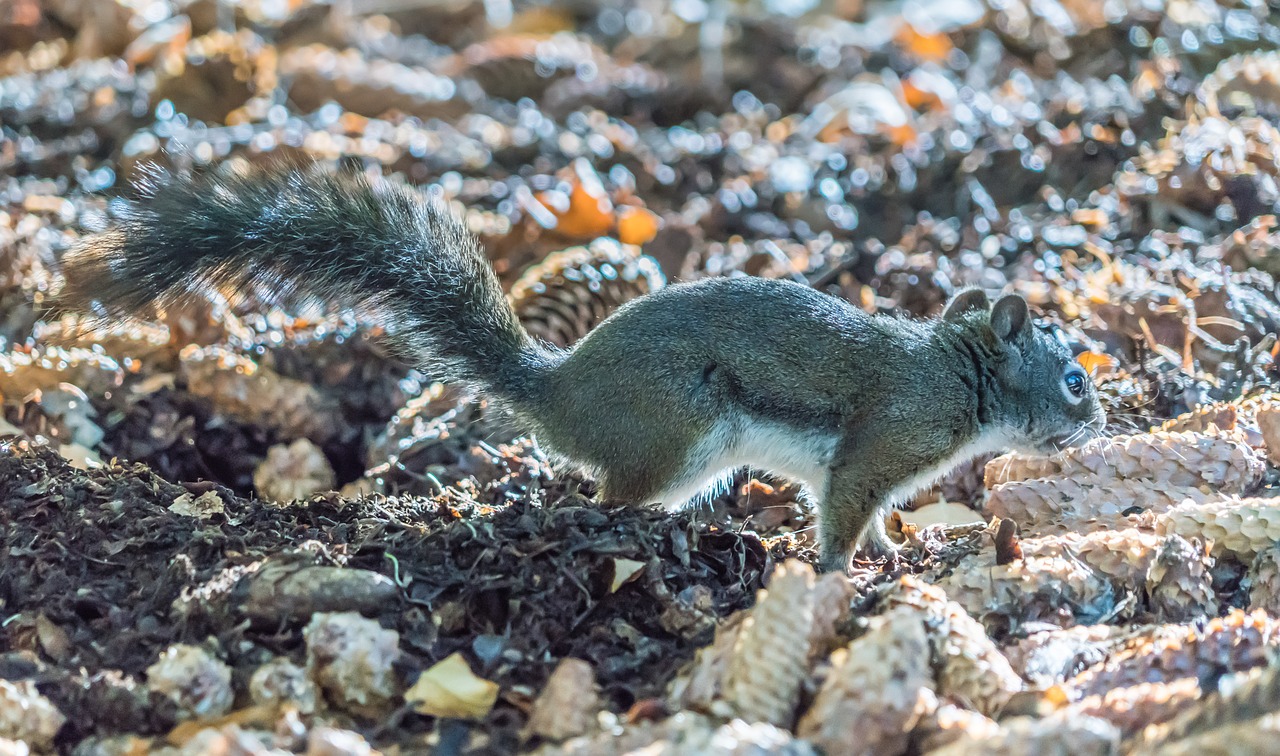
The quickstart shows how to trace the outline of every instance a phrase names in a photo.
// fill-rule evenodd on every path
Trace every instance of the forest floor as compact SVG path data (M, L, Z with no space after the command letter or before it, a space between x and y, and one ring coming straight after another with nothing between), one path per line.
M1280 398L1274 392L1280 323L1280 18L1266 2L943 0L892 2L603 2L268 3L256 0L14 0L0 15L0 753L515 753L1101 753L1276 748L1280 640ZM966 463L890 518L900 559L856 558L850 576L813 575L815 517L793 483L746 471L705 505L676 513L600 500L593 480L558 465L487 404L393 358L368 316L311 302L285 309L262 292L217 292L137 321L97 323L54 313L62 256L122 213L143 170L210 171L302 158L407 183L446 201L481 239L527 328L566 347L623 302L678 281L737 274L797 280L875 313L931 318L961 286L1018 292L1095 378L1114 436L1049 461L1015 456Z

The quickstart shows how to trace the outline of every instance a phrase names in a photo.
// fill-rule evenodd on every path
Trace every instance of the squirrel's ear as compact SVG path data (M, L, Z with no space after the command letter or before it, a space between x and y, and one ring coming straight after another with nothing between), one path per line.
M973 288L961 291L949 302L944 311L942 316L944 320L955 320L967 313L975 310L986 311L990 308L989 300L982 289Z
M998 300L992 309L991 324L996 335L1001 339L1007 341L1015 340L1031 329L1031 319L1027 303L1020 295L1007 295Z

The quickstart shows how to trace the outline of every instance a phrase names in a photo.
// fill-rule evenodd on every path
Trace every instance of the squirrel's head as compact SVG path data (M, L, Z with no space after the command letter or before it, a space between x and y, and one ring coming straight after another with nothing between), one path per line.
M990 350L986 363L988 385L983 398L990 421L999 424L1008 435L1008 442L1018 450L1036 453L1053 453L1100 435L1105 424L1105 414L1089 374L1052 333L1035 325L1025 300L1019 295L1003 296L992 306L983 291L974 289L961 292L949 303L943 316L944 320L967 322L981 331L981 340Z

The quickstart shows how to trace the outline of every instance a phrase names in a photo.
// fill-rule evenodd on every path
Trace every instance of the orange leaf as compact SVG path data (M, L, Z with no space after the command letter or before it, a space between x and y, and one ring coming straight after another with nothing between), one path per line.
M907 23L902 27L897 36L897 42L905 51L922 60L941 63L945 60L953 48L952 43L947 35L939 33L923 34Z
M605 190L602 182L588 161L579 157L572 165L571 189L566 202L562 193L552 192L538 194L538 200L556 216L555 231L567 237L583 240L592 240L608 233L614 226L613 205Z
M1111 356L1104 353L1088 352L1084 352L1076 357L1077 361L1092 375L1097 375L1101 372L1109 372L1118 366L1118 360Z
M617 219L617 232L619 241L625 244L642 245L653 239L656 235L660 226L660 220L658 216L648 209L630 206L623 206L618 208Z
M905 79L902 83L903 96L908 106L916 110L932 110L943 105L940 97L934 92L917 87L910 79Z
M916 140L917 133L913 126L908 123L900 126L888 127L885 130L888 137L893 143L901 147L912 143Z

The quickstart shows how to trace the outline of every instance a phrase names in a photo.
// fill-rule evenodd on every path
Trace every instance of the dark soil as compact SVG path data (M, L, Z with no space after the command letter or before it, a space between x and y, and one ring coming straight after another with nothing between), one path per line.
M0 676L38 679L39 689L65 711L79 713L58 736L68 746L91 734L161 734L174 725L173 712L160 697L145 698L135 680L171 643L212 643L239 675L279 653L302 659L301 624L284 616L277 622L251 621L237 602L237 573L266 558L303 548L314 564L345 565L383 573L400 585L399 598L376 612L381 625L399 631L406 676L458 650L469 656L476 670L511 691L538 691L558 659L571 656L593 662L608 702L618 710L659 694L676 669L710 638L714 620L750 604L772 560L757 537L698 524L695 517L589 502L572 482L546 488L546 507L513 496L509 503L462 501L455 507L421 498L348 501L319 497L308 504L279 508L236 497L227 489L206 484L175 485L137 464L81 473L50 452L38 450L0 456L0 488L6 560L0 570L0 600L7 616L21 616L0 638ZM225 503L225 513L204 521L168 511L175 497L216 490ZM510 691L490 716L496 752L513 747L514 730L502 727L527 700ZM638 579L610 593L614 559L634 560L649 565ZM431 726L430 719L406 712L398 724L410 732Z

